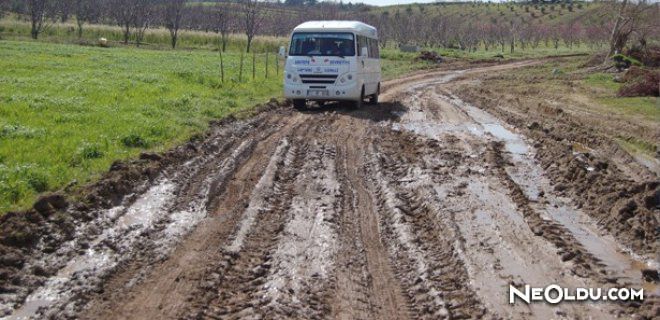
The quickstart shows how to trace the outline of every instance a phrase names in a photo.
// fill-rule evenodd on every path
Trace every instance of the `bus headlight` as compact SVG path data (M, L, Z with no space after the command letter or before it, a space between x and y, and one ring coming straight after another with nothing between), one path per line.
M286 78L289 82L290 81L294 83L297 83L299 79L298 76L291 73L287 73Z
M353 74L347 73L349 74L345 74L341 76L340 76L338 80L339 84L343 84L348 83L352 81L354 77Z

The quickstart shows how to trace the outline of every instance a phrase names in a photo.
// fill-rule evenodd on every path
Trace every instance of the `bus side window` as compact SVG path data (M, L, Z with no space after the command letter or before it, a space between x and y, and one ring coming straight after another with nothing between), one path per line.
M362 36L358 36L358 52L361 57L362 53L362 48L368 48L367 39L367 38Z
M374 58L373 51L373 47L372 42L374 41L370 38L367 38L367 44L368 48L369 58Z
M370 58L378 59L380 58L379 55L378 40L377 39L367 38L369 55Z

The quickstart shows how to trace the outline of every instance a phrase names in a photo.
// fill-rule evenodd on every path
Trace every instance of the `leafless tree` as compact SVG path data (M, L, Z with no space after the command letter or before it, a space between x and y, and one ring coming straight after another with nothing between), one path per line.
M230 33L232 25L233 19L234 18L227 6L216 6L213 10L213 15L212 19L216 30L220 33L221 47L222 52L225 52L228 41L228 37Z
M247 41L246 52L250 52L252 41L255 36L259 30L263 21L265 15L264 14L263 6L265 5L257 0L241 0L241 9L243 16L243 25L244 31L247 37Z
M658 3L654 3L650 4L643 0L636 1L632 2L627 0L623 0L619 5L615 18L615 22L610 37L610 48L608 53L608 57L618 53L622 52L632 34L645 30L649 27L653 28L658 26L658 22L651 19L657 18ZM614 5L604 8L610 8Z
M91 21L98 13L99 9L99 3L95 1L89 0L69 0L72 13L75 15L78 37L82 39L83 29L83 25L87 22Z
M122 28L124 44L128 44L136 13L134 0L108 0L108 5L107 9L110 15L121 28Z
M157 11L156 8L156 0L133 0L133 7L134 13L133 26L135 31L136 45L138 46L142 43L146 31L155 19Z
M184 16L185 10L185 6L188 0L165 0L164 9L164 21L165 27L169 30L171 38L171 45L173 49L176 48L178 37L179 30L181 27Z
M1 18L8 12L9 8L9 0L0 0L0 18Z
M55 17L56 7L57 3L53 0L26 0L27 9L31 24L31 36L33 39L37 39L39 35Z

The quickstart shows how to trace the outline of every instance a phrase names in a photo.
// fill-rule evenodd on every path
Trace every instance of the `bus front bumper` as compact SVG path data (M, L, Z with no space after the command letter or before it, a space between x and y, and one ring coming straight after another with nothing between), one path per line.
M290 99L302 99L320 101L333 100L342 101L340 100L357 101L359 98L361 93L359 88L356 84L343 86L331 85L327 85L322 88L318 85L299 84L301 85L284 84L284 97Z

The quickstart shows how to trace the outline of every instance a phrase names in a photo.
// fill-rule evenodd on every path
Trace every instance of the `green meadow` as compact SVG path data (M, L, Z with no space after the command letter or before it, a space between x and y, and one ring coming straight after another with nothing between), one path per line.
M90 181L106 170L113 161L133 157L143 150L160 151L171 147L206 129L210 120L224 117L281 95L281 77L275 74L275 55L269 55L269 78L265 78L265 55L258 56L255 68L257 77L252 80L252 57L246 57L242 82L238 80L240 53L224 54L225 82L221 81L219 53L209 51L163 51L139 49L126 47L106 48L36 42L0 41L0 212L28 207L40 192L58 189L75 181L80 184Z

